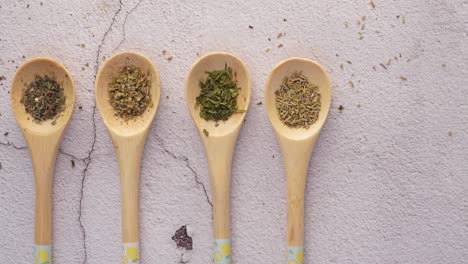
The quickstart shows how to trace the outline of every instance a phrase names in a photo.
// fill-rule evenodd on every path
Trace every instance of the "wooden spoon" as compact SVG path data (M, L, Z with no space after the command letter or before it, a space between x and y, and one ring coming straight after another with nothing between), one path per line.
M25 62L17 71L12 82L11 93L11 98L12 110L22 132L28 146L32 161L35 178L35 259L36 263L51 263L52 259L51 251L52 237L52 191L55 162L60 143L63 137L64 131L73 113L75 100L75 90L74 83L70 74L64 66L58 62L50 58L42 57L38 57ZM40 124L33 121L33 117L25 111L25 107L21 102L24 88L32 81L36 75L42 76L47 75L55 78L56 81L62 85L66 98L65 109L55 121L50 120L42 121Z
M234 78L238 81L238 85L241 89L238 98L238 109L242 109L247 110L249 105L251 92L251 81L246 68L242 61L237 57L231 54L223 52L214 52L206 55L198 59L193 65L187 77L185 84L185 90L187 103L193 120L204 144L208 162L213 200L213 218L215 245L215 263L220 263L225 264L230 263L230 190L231 168L232 159L236 141L243 123L246 113L234 113L226 122L220 121L217 128L214 121L207 121L201 118L199 114L200 109L195 107L196 99L200 93L199 82L206 79L208 71L224 69L225 64L233 69L234 74ZM208 132L209 136L205 135L204 130Z
M114 55L106 60L99 70L96 78L95 89L97 106L112 139L119 164L120 169L120 173L122 208L122 220L124 251L124 263L139 263L139 182L140 166L142 155L149 130L157 110L160 97L160 78L157 70L154 64L148 58L141 54L133 52L124 52ZM109 84L114 76L125 66L133 66L140 67L143 73L151 75L151 85L150 92L153 105L150 107L141 115L132 120L126 121L116 117L114 110L109 101Z
M318 137L327 117L331 101L331 90L330 81L326 73L319 63L309 60L301 58L291 58L281 62L273 68L268 78L266 85L265 94L266 106L268 115L278 139L283 155L287 179L288 200L288 224L287 233L288 255L288 264L303 264L304 226L304 192L310 157ZM319 114L319 118L309 129L298 129L290 128L284 124L279 118L275 100L275 91L279 89L284 77L296 72L301 72L312 83L318 86L321 100L321 109Z

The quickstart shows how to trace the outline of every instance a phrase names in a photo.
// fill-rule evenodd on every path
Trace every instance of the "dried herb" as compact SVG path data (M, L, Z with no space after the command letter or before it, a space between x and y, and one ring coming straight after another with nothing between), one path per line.
M256 104L258 105L262 105L262 101L261 101Z
M407 77L403 76L400 76L400 79L403 81L407 81Z
M183 248L187 250L192 250L193 248L192 242L192 238L187 234L187 230L186 226L183 226L177 230L172 238L173 241L175 241L178 248Z
M5 80L6 80L6 77L2 75L1 77L0 75L0 81Z
M118 74L114 77L109 85L109 92L110 102L115 112L116 116L125 120L129 120L141 115L147 108L152 106L152 102L150 93L151 81L151 75L142 73L141 69L135 66L127 66L122 68Z
M344 108L341 104L338 108L339 111L342 112L343 112Z
M276 98L276 107L278 111L280 120L289 127L294 128L308 128L318 120L321 105L320 96L318 92L318 87L307 80L307 78L300 73L295 73L285 77L279 89L275 92Z
M278 48L282 48L283 46L283 44L279 44L278 47Z
M200 94L196 99L196 107L200 107L200 117L208 121L213 120L213 121L226 120L235 112L239 112L237 102L237 98L241 89L237 86L237 81L233 79L233 72L231 67L228 67L226 63L223 70L215 70L207 73L208 75L205 81L200 81L200 86L201 90Z
M47 120L57 118L59 114L64 111L66 98L64 94L64 88L56 81L54 77L49 77L48 75L40 76L36 75L31 83L28 84L23 93L21 102L25 107L25 111L32 116L34 121L38 123Z
M250 25L249 26L248 25L249 29L253 29L254 27Z
M169 56L167 59L168 61L172 61L173 60L173 56Z
M209 135L209 131L205 129L203 129L203 132L207 138Z
M71 165L73 169L75 166L75 161L73 160L71 160Z
M375 5L374 1L372 0L370 2L370 3L373 9L375 9L376 6Z

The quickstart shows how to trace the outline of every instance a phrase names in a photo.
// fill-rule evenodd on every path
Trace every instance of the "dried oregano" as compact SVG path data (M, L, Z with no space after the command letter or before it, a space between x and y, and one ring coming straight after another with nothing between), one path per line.
M319 117L319 115L321 104L317 86L311 83L300 73L294 73L285 77L279 89L275 92L276 98L276 107L278 111L279 117L282 122L289 127L294 128L309 128L312 124L316 122Z
M242 110L238 110L237 100L240 90L237 84L237 81L233 79L233 75L232 68L225 65L224 70L218 70L207 72L208 75L205 81L200 81L200 86L201 90L200 94L196 99L196 107L200 107L200 117L208 121L211 120L215 121L226 120L235 112L242 112Z
M39 123L43 121L56 118L60 113L64 111L66 98L64 94L64 88L56 81L54 77L49 77L48 75L40 76L36 75L31 83L28 84L23 93L21 101L25 108L25 111L32 116L34 121Z
M109 92L110 102L115 112L116 116L125 120L129 120L141 115L147 108L152 106L152 102L150 93L151 83L151 78L149 74L142 73L141 69L135 66L125 66L120 71L112 80L109 86Z

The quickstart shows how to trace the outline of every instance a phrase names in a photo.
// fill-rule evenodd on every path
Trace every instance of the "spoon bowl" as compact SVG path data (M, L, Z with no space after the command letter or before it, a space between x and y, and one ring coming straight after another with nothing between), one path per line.
M211 190L213 199L213 222L215 245L215 252L214 259L216 263L225 264L231 263L230 248L231 248L230 237L230 193L231 171L232 159L236 141L243 123L250 102L251 88L251 81L247 69L241 60L237 57L231 54L223 52L210 53L198 59L191 68L185 83L185 90L187 103L193 120L204 144L209 168ZM233 71L233 78L237 81L240 88L240 93L237 98L238 108L246 111L235 113L226 121L219 121L217 126L215 121L207 121L201 118L199 114L200 109L195 106L196 102L196 98L200 93L199 82L205 80L209 71L224 69L225 65L231 67ZM203 132L204 130L208 131L208 136Z
M11 105L16 119L23 132L44 135L60 131L66 127L70 119L73 112L75 100L75 90L74 83L67 69L60 63L50 58L44 57L38 57L28 61L19 67L12 82L11 91ZM33 81L36 75L42 76L47 75L55 78L56 81L62 85L66 99L65 104L65 109L52 125L52 120L47 121L47 120L40 123L35 122L31 115L26 112L24 106L21 101L25 87L31 82Z
M331 102L331 90L330 81L326 73L320 64L311 60L300 58L291 58L281 62L273 68L269 76L267 81L265 93L265 100L268 116L277 134L292 140L304 140L313 136L319 133L321 128L325 122ZM285 76L288 76L296 72L300 72L312 83L318 86L318 91L320 95L321 103L321 110L317 121L307 129L301 129L291 128L287 126L280 120L278 112L276 108L276 97L275 93L279 88Z
M112 140L119 164L120 173L122 208L122 226L124 254L124 263L139 264L139 186L140 166L145 144L151 125L156 113L159 104L160 94L160 78L156 67L148 58L141 54L133 52L123 52L112 56L101 66L96 77L95 90L97 107L108 130ZM109 84L124 66L135 66L141 69L143 73L151 76L151 81L150 94L153 106L149 106L142 115L126 121L117 117L109 100Z
M75 101L75 90L74 83L70 74L64 66L58 62L50 58L44 57L38 57L30 60L21 65L17 71L13 79L11 89L11 103L13 112L19 126L27 143L32 161L35 179L35 260L40 256L44 262L50 263L52 258L52 191L55 162L60 144L63 137L63 133L73 113ZM36 75L42 76L47 75L55 79L64 88L65 102L65 108L54 121L50 120L45 120L39 123L35 122L32 116L25 111L25 108L21 101L25 87L34 80Z
M271 72L266 83L265 94L266 105L268 116L276 134L283 156L287 180L287 204L288 210L287 231L288 259L287 263L296 263L303 264L304 253L303 249L304 241L304 195L309 163L313 149L327 117L331 101L331 88L330 81L326 73L318 63L313 61L301 58L291 58L277 64ZM321 106L318 120L307 129L301 128L291 128L285 125L279 118L279 114L276 105L276 97L275 93L279 88L284 78L296 72L300 72L312 83L318 86L321 102Z
M226 121L220 121L218 127L215 126L217 122L207 121L200 117L200 109L196 107L196 97L199 96L201 89L199 85L200 81L205 80L209 71L224 69L225 63L233 69L234 77L238 83L238 87L241 88L240 93L237 99L238 109L247 110L250 102L251 86L250 77L245 66L240 58L225 52L212 52L214 53L209 53L197 60L193 65L186 80L185 89L187 102L192 118L200 133L205 129L209 132L210 137L220 137L231 133L237 129L240 128L245 117L245 113L235 113Z
M96 78L96 102L106 127L115 134L123 136L128 136L146 131L152 123L158 107L160 96L160 79L157 69L151 61L144 55L134 52L127 51L113 55L113 56L104 62L100 69ZM146 109L144 113L140 116L127 122L117 117L111 104L108 91L110 83L113 77L117 75L120 70L125 66L130 66L132 65L141 69L143 73L151 75L151 86L150 93L153 106Z

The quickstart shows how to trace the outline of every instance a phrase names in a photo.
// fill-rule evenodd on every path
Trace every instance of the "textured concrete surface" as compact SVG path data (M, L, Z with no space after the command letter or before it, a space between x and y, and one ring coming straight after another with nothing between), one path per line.
M310 164L306 201L306 263L468 263L468 0L375 0L375 10L368 1L248 1L176 1L168 2L144 0L54 1L1 0L0 5L0 75L7 79L0 81L0 227L0 254L4 263L32 263L34 190L30 158L9 106L9 89L16 67L33 56L51 56L66 65L74 77L77 87L76 109L57 160L54 190L54 263L119 263L121 259L120 206L118 168L110 139L99 115L94 108L94 76L103 59L118 51L135 50L148 55L159 67L162 84L160 107L147 142L141 173L141 223L142 263L211 263L212 254L210 188L203 148L186 108L183 83L190 66L199 54L219 50L232 52L244 60L252 76L253 88L252 104L238 142L233 165L232 196L233 263L285 263L286 191L281 154L262 104L264 84L268 73L276 63L291 56L300 56L317 60L325 66L333 83L332 108ZM193 241L193 251L178 250L171 238L182 225L187 225ZM366 15L364 30L356 22ZM287 33L278 40L278 32Z

